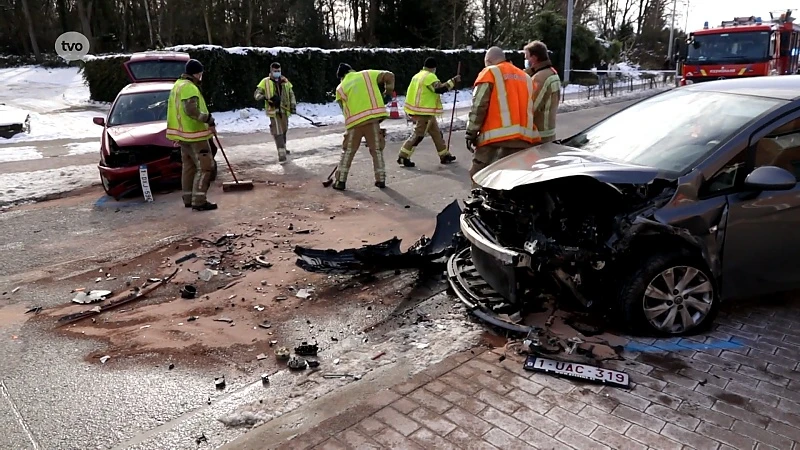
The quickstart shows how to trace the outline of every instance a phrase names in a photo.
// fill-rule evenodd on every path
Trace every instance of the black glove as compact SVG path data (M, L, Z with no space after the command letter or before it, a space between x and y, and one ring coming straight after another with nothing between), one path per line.
M273 107L274 108L278 108L280 105L281 101L280 96L276 95L275 95L268 100L269 105Z
M387 93L384 93L383 96L383 100L386 105L388 105L392 100L392 95Z
M466 146L470 153L474 153L475 151L475 144L477 139L474 137L467 135L465 139L466 141Z
M214 127L215 125L215 121L213 117L209 114L206 122L209 126L210 127Z

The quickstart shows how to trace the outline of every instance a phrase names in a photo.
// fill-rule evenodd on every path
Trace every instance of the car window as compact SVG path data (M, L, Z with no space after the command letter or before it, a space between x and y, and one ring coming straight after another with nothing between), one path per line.
M618 162L651 167L667 172L686 173L700 161L709 155L722 143L762 114L787 102L783 100L686 89L677 89L640 102L604 120L587 130L563 142L563 144L590 152L599 157Z
M728 191L742 184L747 174L746 166L748 150L743 150L735 157L718 171L715 175L711 177L707 185L706 194L714 194Z
M167 102L169 97L170 91L160 91L124 94L118 98L109 116L109 126L126 125L158 121L166 121L167 111Z
M797 179L800 180L800 119L795 119L784 124L771 131L757 142L755 146L755 168L763 166L775 166L780 167L794 174Z

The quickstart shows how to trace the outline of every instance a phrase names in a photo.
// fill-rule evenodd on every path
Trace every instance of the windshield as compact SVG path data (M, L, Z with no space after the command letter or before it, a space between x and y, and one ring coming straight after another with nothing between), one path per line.
M110 114L108 122L109 126L126 125L159 121L166 121L167 115L167 102L171 91L166 90L164 91L159 91L125 94L119 97Z
M770 31L758 31L756 32L738 32L714 34L693 35L694 42L688 45L687 62L700 63L718 63L722 64L756 62L769 60Z
M629 107L562 143L564 145L581 149L602 158L618 162L651 167L666 172L685 173L713 151L745 125L767 111L786 102L782 100L685 89L677 89L664 94L658 95Z

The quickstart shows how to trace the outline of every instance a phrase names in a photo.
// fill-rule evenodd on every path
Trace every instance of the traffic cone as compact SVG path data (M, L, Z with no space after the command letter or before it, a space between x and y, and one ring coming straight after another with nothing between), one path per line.
M390 112L390 119L400 119L401 117L398 109L396 91L393 91L392 96L392 101L391 101L389 106Z

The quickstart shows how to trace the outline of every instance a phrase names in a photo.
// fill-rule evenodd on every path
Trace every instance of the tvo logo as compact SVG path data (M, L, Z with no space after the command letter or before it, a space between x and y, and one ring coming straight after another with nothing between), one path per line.
M90 44L88 38L80 32L67 32L60 35L55 42L55 50L59 57L67 61L74 61L81 60L90 52Z

